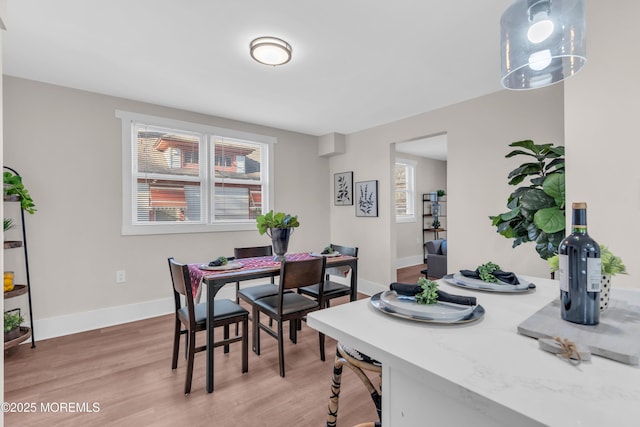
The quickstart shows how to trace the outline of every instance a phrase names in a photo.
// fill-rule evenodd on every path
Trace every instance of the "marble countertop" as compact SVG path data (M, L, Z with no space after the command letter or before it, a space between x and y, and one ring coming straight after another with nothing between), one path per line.
M590 361L574 366L557 356L539 349L537 340L517 333L517 326L558 296L558 282L550 279L523 277L538 285L534 292L519 294L508 294L474 291L442 283L439 288L454 294L475 296L487 312L479 322L457 325L436 325L397 318L380 312L372 307L368 299L338 306L310 314L308 318L309 325L353 346L417 381L434 375L454 385L472 404L483 406L482 411L492 411L506 408L536 424L568 426L640 425L640 368L596 356ZM636 291L614 289L612 298L620 293Z

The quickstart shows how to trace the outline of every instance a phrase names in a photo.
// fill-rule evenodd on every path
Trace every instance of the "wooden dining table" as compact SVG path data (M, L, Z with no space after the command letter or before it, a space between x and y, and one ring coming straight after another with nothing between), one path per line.
M213 392L214 386L214 328L210 327L214 318L214 297L226 284L263 278L279 276L281 263L274 260L273 256L258 257L233 260L243 265L239 268L227 270L213 271L201 269L202 264L189 264L192 288L195 296L201 283L207 286L206 298L207 312L206 374L206 388L209 393ZM357 297L357 257L340 255L340 256L327 257L326 267L351 267L351 272L350 286L351 288L350 301L355 301ZM285 255L286 261L293 261L309 259L315 256L310 253L295 253Z

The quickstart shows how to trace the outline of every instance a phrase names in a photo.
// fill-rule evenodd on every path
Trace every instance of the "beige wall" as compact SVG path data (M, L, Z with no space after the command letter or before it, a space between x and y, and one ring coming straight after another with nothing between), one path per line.
M269 244L268 236L259 236L257 231L209 233L174 235L124 236L120 234L122 213L121 180L121 121L114 116L117 109L263 134L279 138L275 148L275 209L299 214L301 226L292 237L290 251L319 250L329 241L329 209L326 201L329 197L328 160L318 157L316 137L217 118L5 76L4 111L5 162L20 172L37 205L38 213L27 218L34 316L41 333L45 332L55 317L95 311L93 318L111 315L110 308L126 309L127 305L165 300L167 312L171 311L170 282L167 264L169 255L186 262L204 262L221 255L232 255L233 247ZM126 270L127 282L120 285L115 283L115 270Z
M488 217L506 211L506 200L512 189L507 184L507 173L523 162L503 157L510 151L508 144L521 139L533 139L537 142L563 143L563 89L562 84L534 91L519 92L503 91L396 122L348 135L346 153L331 159L330 174L353 169L355 181L380 179L380 216L376 218L356 218L352 209L331 205L331 225L332 241L345 241L359 246L361 258L359 273L363 286L380 289L395 279L395 267L397 230L392 225L391 167L395 154L391 143L409 140L421 136L446 132L448 141L447 187L449 258L449 271L473 267L490 260L499 264L504 268L526 274L548 276L548 270L545 262L539 258L531 243L512 250L510 241L497 234Z
M640 3L631 1L617 1L611 2L587 1L588 59L585 69L565 83L565 122L567 161L567 203L585 200L588 204L588 222L589 234L599 243L607 245L616 255L621 256L627 267L629 275L618 275L612 281L612 287L638 287L638 249L635 242L640 241L640 230L636 224L640 216L640 180L638 126L640 90L637 71L640 67L640 59L636 53L640 37L637 31L637 18L640 14Z
M397 266L401 267L418 264L423 262L423 233L422 214L423 210L422 195L429 192L447 188L446 175L447 162L438 160L419 157L397 152L395 158L402 159L408 159L416 162L415 176L416 186L416 202L415 207L416 221L405 223L395 223L397 250L396 248ZM433 233L424 236L429 240L433 239ZM446 237L446 233L441 233L440 238ZM431 221L432 217L427 220Z

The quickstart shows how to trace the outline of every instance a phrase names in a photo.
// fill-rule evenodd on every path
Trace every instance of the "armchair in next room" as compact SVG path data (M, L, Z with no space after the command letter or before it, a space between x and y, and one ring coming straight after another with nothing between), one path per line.
M427 251L427 269L429 277L440 278L447 274L447 239L438 239L425 242L425 246Z

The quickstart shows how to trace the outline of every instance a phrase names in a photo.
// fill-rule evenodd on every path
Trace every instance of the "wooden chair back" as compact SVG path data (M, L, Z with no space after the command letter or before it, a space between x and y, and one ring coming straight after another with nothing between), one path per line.
M190 325L191 329L195 327L195 305L191 285L191 281L189 271L187 265L176 262L174 258L170 257L168 260L173 287L175 308L176 314L182 307L181 295L183 297L188 310Z
M342 255L357 257L358 255L358 247L353 247L337 245L332 243L331 242L330 246L333 250L338 252Z
M292 261L284 261L281 263L280 282L280 294L289 289L296 289L302 287L318 284L323 282L326 264L326 257L317 257L308 260Z
M268 245L269 246L244 247L238 248L234 248L234 254L235 258L247 258L256 257L269 256L273 255L272 246Z

